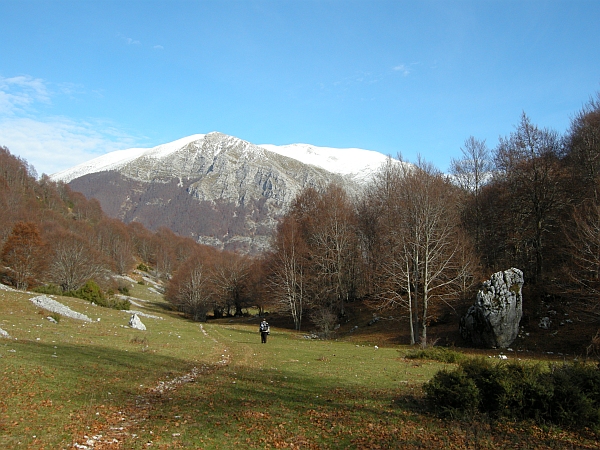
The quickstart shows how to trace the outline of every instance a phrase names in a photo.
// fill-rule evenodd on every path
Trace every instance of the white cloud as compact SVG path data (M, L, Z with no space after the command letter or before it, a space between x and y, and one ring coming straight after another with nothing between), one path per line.
M136 145L139 141L106 121L96 120L81 120L57 116L43 116L36 111L36 103L52 107L52 97L56 95L67 95L71 97L82 92L82 87L65 83L60 84L57 93L52 92L45 81L27 76L20 76L11 78L0 78L0 145L8 147L10 152L23 158L33 165L38 173L52 174L111 151L128 148Z
M409 75L411 71L410 70L406 65L402 64L400 65L398 65L393 68L393 71L402 73L402 75L407 76Z
M141 42L138 40L126 36L121 33L117 33L117 35L116 36L128 45L141 45Z
M50 103L50 94L43 80L34 78L29 76L19 76L10 78L0 77L0 115L13 115L17 113L21 113L36 102Z
M39 174L43 173L50 174L66 169L111 151L119 150L135 146L136 142L132 137L116 132L114 128L101 123L80 122L64 118L51 118L44 120L37 120L29 118L11 118L0 121L0 145L8 147L10 152L23 158L33 165Z
M416 66L420 65L420 62L411 62L413 63L405 64L399 64L392 68L392 71L401 73L403 76L407 76L411 74Z
M156 45L152 48L159 50L163 50L165 48L161 45Z

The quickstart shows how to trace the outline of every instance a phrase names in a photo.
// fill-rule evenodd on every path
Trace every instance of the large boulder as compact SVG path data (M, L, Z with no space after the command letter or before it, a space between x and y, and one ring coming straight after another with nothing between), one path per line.
M518 334L520 321L522 316L522 288L524 281L522 271L515 268L493 274L489 280L483 283L483 287L479 290L476 301L461 319L460 324L460 331L463 338L472 342L475 346L493 348L506 348L514 341Z
M133 314L130 319L129 323L129 327L140 330L145 331L146 329L145 325L142 322L137 314Z

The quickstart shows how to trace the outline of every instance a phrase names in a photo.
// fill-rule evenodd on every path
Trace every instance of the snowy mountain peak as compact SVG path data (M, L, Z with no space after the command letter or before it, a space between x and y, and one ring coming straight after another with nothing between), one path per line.
M53 179L67 182L72 189L99 201L105 213L129 223L136 220L154 231L164 225L180 235L192 237L199 242L230 250L253 253L263 251L269 247L273 230L299 193L307 187L319 189L335 182L351 195L358 194L386 160L385 156L377 152L353 148L339 149L302 144L258 146L235 137L216 132L206 134L197 134L151 148L136 148L110 153L53 175Z
M273 145L271 144L255 145L235 137L216 132L206 134L196 134L150 148L134 148L111 152L63 171L53 174L52 179L68 183L77 178L94 173L118 170L137 160L155 161L154 165L173 159L177 154L193 144L195 150L199 152L206 148L211 153L211 157L215 158L222 152L235 147L243 154L257 158L264 157L264 150L320 168L337 175L350 176L360 182L369 179L381 166L385 161L387 157L379 152L354 148L341 149L325 147L319 147L308 144Z

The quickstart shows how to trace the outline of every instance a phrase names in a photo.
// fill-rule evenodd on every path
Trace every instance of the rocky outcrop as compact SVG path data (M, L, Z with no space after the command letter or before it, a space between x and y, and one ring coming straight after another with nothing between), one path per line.
M520 321L522 316L522 288L524 281L522 271L515 268L493 274L489 280L483 283L482 289L478 292L476 302L470 307L465 316L460 319L460 331L463 338L471 342L476 346L492 348L506 348L514 341L518 334Z

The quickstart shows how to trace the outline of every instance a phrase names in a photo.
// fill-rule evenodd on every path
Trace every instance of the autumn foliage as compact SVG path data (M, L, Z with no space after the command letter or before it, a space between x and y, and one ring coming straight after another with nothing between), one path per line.
M141 263L168 283L167 296L175 308L196 320L242 314L251 306L286 313L298 331L308 322L329 333L345 317L348 304L359 301L368 304L376 314L385 315L408 329L411 343L428 344L428 328L449 314L456 317L463 306L471 302L479 283L493 272L511 267L523 269L529 301L552 298L578 309L588 320L597 321L600 282L600 94L594 97L575 115L565 136L537 125L523 112L513 132L502 138L494 149L473 137L466 139L461 158L452 161L450 176L420 159L412 164L391 159L361 192L350 192L337 185L308 187L298 194L274 231L270 252L249 256L210 249L165 227L153 232L136 222L126 224L103 213L98 203L45 176L37 179L34 169L4 148L0 149L0 227L4 281L20 288L52 282L66 291L79 289L88 279L101 280L112 274L125 274Z

